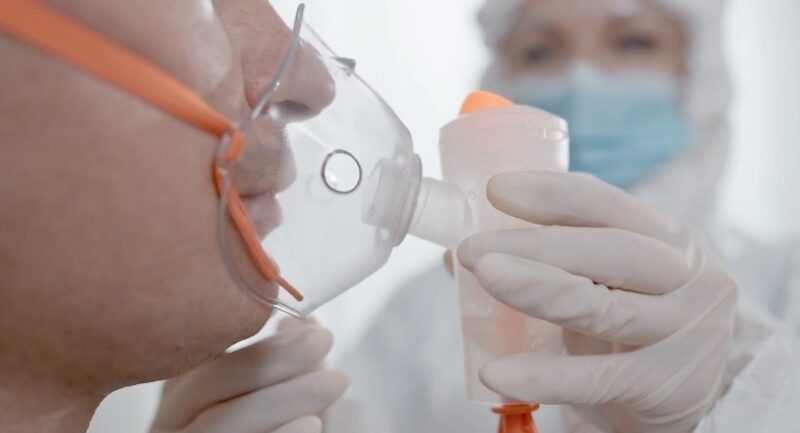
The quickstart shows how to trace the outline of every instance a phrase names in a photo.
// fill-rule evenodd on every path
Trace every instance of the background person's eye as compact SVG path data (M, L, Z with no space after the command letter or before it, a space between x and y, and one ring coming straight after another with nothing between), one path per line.
M529 47L524 50L522 58L525 63L530 64L538 64L546 62L553 58L555 54L555 50L551 46L538 44Z
M651 35L640 33L636 34L632 33L630 34L622 35L617 38L616 44L617 48L620 52L633 54L654 52L659 49L660 45L659 41Z

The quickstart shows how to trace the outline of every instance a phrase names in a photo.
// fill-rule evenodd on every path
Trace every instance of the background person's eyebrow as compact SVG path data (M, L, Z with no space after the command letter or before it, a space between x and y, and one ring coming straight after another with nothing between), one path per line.
M637 26L645 30L650 29L658 28L668 22L667 18L660 17L654 14L638 14L634 16L619 17L613 17L608 23L609 26L614 29L624 28L628 26Z
M638 23L642 22L643 15L637 14L638 15L616 16L612 16L610 22L613 25L618 25L622 26L634 23Z
M531 32L529 31L550 32L554 31L554 25L551 21L543 19L534 15L528 14L526 16L522 17L514 30L514 34L521 31Z

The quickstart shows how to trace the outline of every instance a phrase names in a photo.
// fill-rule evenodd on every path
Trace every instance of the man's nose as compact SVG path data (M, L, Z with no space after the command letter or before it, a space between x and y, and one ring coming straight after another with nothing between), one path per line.
M270 109L281 120L289 122L307 119L317 115L332 102L336 94L336 88L334 80L319 53L311 46L301 42L298 46L288 68L271 98Z

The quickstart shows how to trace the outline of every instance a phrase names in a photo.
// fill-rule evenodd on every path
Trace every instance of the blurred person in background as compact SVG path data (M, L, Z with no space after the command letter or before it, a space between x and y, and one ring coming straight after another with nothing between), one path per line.
M695 418L696 432L795 431L800 420L791 408L800 402L796 340L800 333L800 254L797 243L768 244L750 239L738 229L718 223L716 204L729 146L728 111L732 95L722 48L723 1L643 0L488 0L478 15L485 40L493 55L482 82L483 89L498 92L517 103L540 107L566 118L570 127L571 170L588 173L627 192L668 219L700 232L712 251L739 287L739 303L721 371L721 383L705 413ZM403 284L365 336L339 366L355 373L349 407L357 414L359 406L368 406L369 422L388 431L493 431L498 418L486 408L467 400L463 376L457 292L445 265L438 265ZM634 431L638 412L612 391L616 386L645 387L645 380L629 384L630 371L605 384L608 394L587 407L587 395L580 392L543 403L565 403L559 413L547 405L536 414L541 431L597 432ZM497 365L519 369L520 384L483 382L496 391L512 397L536 399L547 384L542 375L557 376L563 389L573 385L569 370L535 371L542 364L525 365L525 358L510 359ZM574 212L586 201L597 205L597 213L603 213L603 200L614 199L614 193L593 198L583 193L592 188L553 186L549 194L537 188L514 189L531 209L543 201L555 211ZM499 298L523 311L542 313L555 306L556 298L532 303L523 296ZM482 240L498 251L524 256L518 245L513 253L505 240ZM507 188L492 200L507 209L512 198ZM496 295L504 290L479 276L489 292ZM596 245L596 251L614 255L612 245ZM649 365L653 375L665 366ZM586 220L601 219L587 210ZM519 290L535 293L541 286ZM660 265L652 265L654 279ZM576 224L565 217L563 225ZM661 353L667 363L671 354ZM685 431L667 427L664 431Z

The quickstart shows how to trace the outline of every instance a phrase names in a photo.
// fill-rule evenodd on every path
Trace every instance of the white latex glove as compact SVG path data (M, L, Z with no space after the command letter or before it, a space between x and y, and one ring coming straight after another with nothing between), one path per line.
M162 400L150 433L321 433L322 425L319 414L343 394L349 384L349 377L343 372L319 370L322 361L332 346L332 336L329 331L315 324L282 323L276 334L258 343L235 352L228 353L184 375L166 382L162 395Z
M624 192L586 175L537 171L497 176L488 184L487 195L494 206L503 212L544 227L484 233L469 238L458 248L460 262L474 273L486 290L500 301L531 316L563 326L566 354L534 352L509 356L486 365L480 372L482 382L489 388L508 397L547 404L570 404L569 410L577 417L569 427L570 431L593 432L690 432L717 399L733 329L737 292L736 284L709 256L704 246L686 230L676 228Z

